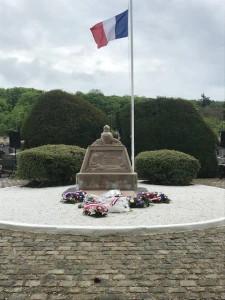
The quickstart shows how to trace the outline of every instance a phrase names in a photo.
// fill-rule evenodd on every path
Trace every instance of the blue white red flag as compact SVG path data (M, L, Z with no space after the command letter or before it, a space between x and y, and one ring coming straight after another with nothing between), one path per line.
M128 10L125 11L113 17L102 22L98 23L92 27L90 29L92 33L98 48L100 48L107 45L109 41L116 39L123 38L128 36Z

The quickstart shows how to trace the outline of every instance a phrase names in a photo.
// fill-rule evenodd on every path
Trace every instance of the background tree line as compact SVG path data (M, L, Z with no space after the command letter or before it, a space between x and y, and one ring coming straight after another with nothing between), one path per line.
M26 118L34 105L38 100L43 91L31 88L16 87L7 89L0 88L0 135L7 135L8 131L18 129L22 127ZM94 89L86 93L78 91L75 94L89 102L102 111L107 115L109 124L112 128L117 129L120 127L118 115L125 105L127 105L130 101L130 95L118 96L114 95L108 96L105 95L99 90ZM201 99L195 100L190 100L190 101L198 111L206 122L214 132L218 135L220 130L225 127L225 102L212 100L208 97L202 94ZM136 96L135 99L136 103L150 98Z
M33 89L15 88L14 89L0 89L0 134L5 135L9 129L21 129L22 137L25 141L24 148L30 148L50 144L55 144L75 145L85 148L98 138L103 126L107 123L115 130L119 131L122 141L130 153L130 96L106 96L98 90L92 90L88 93L77 92L73 94L58 90L46 92ZM166 149L176 150L190 154L199 159L201 166L200 175L208 177L215 176L217 171L216 148L218 131L224 126L224 103L214 101L202 94L201 99L190 101L178 98L158 97L154 99L143 97L136 97L135 112L135 144L136 155L143 151Z
M0 88L0 135L7 135L9 130L15 130L21 128L26 118L34 104L36 103L42 91L30 88L24 88L20 87L18 88L12 88L6 89Z

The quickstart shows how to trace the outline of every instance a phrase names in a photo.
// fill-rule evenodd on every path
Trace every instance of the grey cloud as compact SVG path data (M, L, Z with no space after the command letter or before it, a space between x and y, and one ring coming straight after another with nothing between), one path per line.
M7 82L7 86L23 86L27 87L34 86L38 88L43 88L48 90L53 89L59 88L74 91L79 89L79 82L93 82L93 76L85 73L71 72L72 73L61 72L53 68L55 67L45 63L38 60L35 60L29 63L25 62L20 62L15 58L9 58L7 59L0 59L0 65L1 75L5 82Z
M32 85L39 88L63 88L71 91L78 90L87 91L93 88L99 88L107 94L129 94L129 69L125 66L128 62L128 44L126 39L111 42L108 47L97 50L90 32L89 28L97 22L114 15L127 8L127 0L85 0L81 1L67 0L0 0L0 50L3 54L0 58L0 78L4 78L0 86L5 84L12 85ZM146 0L134 1L134 39L135 93L153 97L158 95L177 96L192 98L198 98L203 90L213 99L224 100L224 80L225 60L224 56L225 48L224 42L225 36L224 16L225 6L224 0ZM9 53L15 51L26 51L33 59L29 62L22 62ZM68 49L68 65L71 64L68 70L55 69L55 65L59 62L63 63L66 59L66 55L57 50L61 48ZM105 61L109 62L108 70L102 68ZM92 60L92 71L89 70L87 62ZM118 65L118 71L110 69L112 65ZM77 60L80 65L73 65L75 56ZM123 65L124 71L119 71L119 65ZM53 56L52 48L57 51Z

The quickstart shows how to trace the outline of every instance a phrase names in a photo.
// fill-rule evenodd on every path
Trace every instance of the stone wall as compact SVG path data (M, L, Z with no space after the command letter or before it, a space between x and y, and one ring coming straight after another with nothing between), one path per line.
M186 299L207 299L211 300L225 299L225 227L173 233L138 235L112 235L100 237L94 237L77 235L33 233L7 230L0 230L0 299L16 300L27 299L37 300L90 299L109 299L163 299L167 300Z

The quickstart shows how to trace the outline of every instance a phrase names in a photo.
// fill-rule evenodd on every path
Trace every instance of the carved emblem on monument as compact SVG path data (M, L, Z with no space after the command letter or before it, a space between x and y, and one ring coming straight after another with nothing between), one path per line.
M107 125L105 125L103 129L103 132L101 134L101 138L96 140L92 145L92 146L105 145L122 145L122 143L117 139L113 138L113 136L110 130L110 127Z
M112 188L129 189L135 189L137 182L137 177L136 173L133 173L127 151L125 147L118 139L114 138L112 134L108 125L105 125L102 133L101 134L101 138L96 140L92 145L88 147L80 172L77 176L77 182L80 188L85 189L108 189Z

